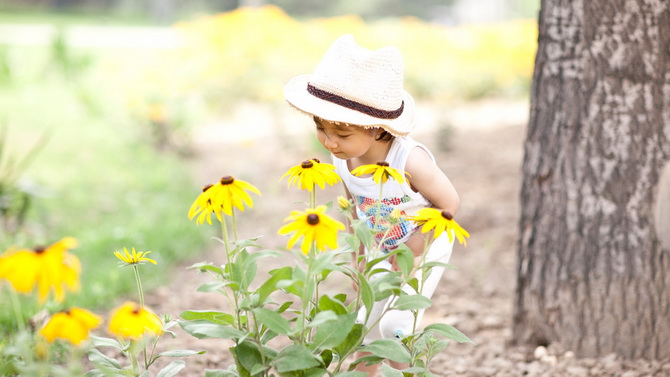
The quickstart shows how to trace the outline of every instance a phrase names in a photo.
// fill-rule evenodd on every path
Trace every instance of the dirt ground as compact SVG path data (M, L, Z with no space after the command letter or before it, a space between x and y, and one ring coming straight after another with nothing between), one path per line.
M512 308L515 284L516 240L519 211L519 193L523 147L528 110L525 102L487 102L446 109L426 107L421 127L412 135L433 150L440 165L458 189L462 202L457 219L472 235L466 247L456 245L451 262L458 270L447 270L433 298L433 306L427 312L423 323L443 322L456 326L477 344L452 344L431 363L431 369L437 376L623 376L670 376L670 361L623 360L613 355L598 359L578 359L572 352L553 345L531 349L510 346ZM264 235L261 241L265 247L282 246L286 240L274 234L291 209L301 208L294 202L307 200L303 193L289 189L278 179L290 167L308 158L318 156L330 161L315 142L308 118L289 114L277 109L259 109L252 106L239 110L226 121L202 126L194 138L197 154L192 166L200 180L196 187L215 181L223 175L232 175L255 184L264 194L255 200L254 209L243 212L239 224L241 237ZM147 295L147 304L157 312L177 315L185 309L226 309L225 299L213 293L196 292L197 286L209 279L191 270L177 268L170 284ZM179 330L177 339L168 339L161 344L162 349L185 349L206 350L206 354L185 359L187 366L179 376L203 376L205 369L225 369L232 362L228 349L231 344L223 340L198 340ZM191 261L222 261L220 248L212 240L212 249ZM318 193L320 202L332 200L341 193L341 186ZM278 257L262 267L266 270L288 263ZM203 228L203 237L209 237L208 229Z

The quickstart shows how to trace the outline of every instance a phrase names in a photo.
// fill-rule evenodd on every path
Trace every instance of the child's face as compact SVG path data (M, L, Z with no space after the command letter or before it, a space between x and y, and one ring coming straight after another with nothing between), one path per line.
M317 131L317 137L320 143L335 156L341 159L346 160L359 157L365 154L375 142L376 130L342 124L336 124L327 120L314 117Z

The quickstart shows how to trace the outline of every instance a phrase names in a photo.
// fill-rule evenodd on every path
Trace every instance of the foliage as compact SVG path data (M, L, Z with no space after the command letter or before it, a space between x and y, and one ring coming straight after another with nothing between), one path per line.
M40 151L44 146L46 138L42 137L30 148L21 155L16 155L20 152L13 150L9 150L10 145L7 127L3 127L0 131L0 230L3 242L5 243L13 239L22 229L25 224L26 218L32 202L34 199L34 195L30 187L26 183L22 184L19 180L33 159Z
M222 178L220 182L206 188L194 203L195 208L214 213L221 224L222 242L226 258L224 264L198 263L191 267L214 278L200 286L197 291L221 293L228 301L231 310L221 311L204 309L183 311L180 325L188 333L198 338L220 338L233 340L234 344L229 350L236 364L227 370L207 371L209 376L326 376L364 376L363 372L354 371L359 363L376 364L386 359L409 365L402 372L385 363L382 367L383 375L402 375L406 373L424 377L433 376L429 369L431 359L446 347L448 339L460 342L470 342L469 338L451 326L437 323L420 330L417 321L419 311L431 305L431 300L421 294L425 281L434 267L449 267L441 262L426 262L425 253L432 241L428 237L422 257L415 258L412 251L404 245L389 253L382 252L381 248L393 227L371 229L362 220L352 218L352 204L343 198L338 201L342 211L347 215L352 232L339 235L339 244L336 238L343 225L324 213L331 205L316 205L316 186L323 183L334 184L339 180L325 180L333 172L317 160L307 160L284 175L294 177L288 182L308 192L308 208L304 211L294 211L285 219L288 223L279 230L280 234L292 234L284 251L264 249L256 239L238 239L236 212L229 204L248 198L248 194L211 189L217 185L232 185L235 180L229 176ZM364 337L382 319L370 320L373 304L388 299L382 316L392 310L408 310L414 314L414 330L400 339L379 339L363 346ZM323 289L332 277L339 274L346 276L356 287L352 298L343 292L329 293ZM267 277L258 276L258 270L264 259L282 256L288 253L296 262L270 271ZM388 172L388 179L404 179L402 174L384 164L371 167L380 170L379 177ZM401 220L395 212L383 219L378 210L374 224L394 224ZM421 217L420 222L442 221L459 228L450 215L438 214L440 219ZM383 270L378 263L397 257L398 271ZM355 360L349 360L358 350L370 353ZM202 225L196 210L189 215ZM416 293L408 294L403 286L411 286ZM364 319L358 321L361 310L366 313ZM364 244L367 255L358 252ZM303 185L308 173L310 184ZM379 178L380 194L384 182ZM313 170L316 163L325 167ZM461 237L469 235L461 228ZM278 340L279 348L273 345L273 340ZM301 239L302 246L293 247Z
M11 239L4 238L0 247L6 248L13 243L22 243L34 246L47 243L61 234L71 234L80 241L81 261L88 266L82 273L82 294L66 298L69 304L91 307L107 307L118 295L133 291L132 280L125 279L126 271L111 270L98 262L110 249L135 244L142 248L151 245L158 261L168 266L200 250L204 243L183 217L184 208L166 203L185 203L191 194L186 186L174 183L188 181L192 177L186 161L174 154L157 152L143 140L137 125L123 107L108 72L101 69L101 62L109 58L103 52L90 50L85 53L91 57L91 67L75 75L77 80L68 80L51 59L51 45L37 47L10 46L6 50L12 74L12 86L0 86L0 112L7 130L2 171L9 172L6 163L13 159L13 176L20 172L20 179L11 178L15 188L31 194L31 205L25 213L22 231ZM169 268L158 270L147 279L148 286L153 287L164 279ZM32 156L36 157L28 169L16 165L22 161L28 162ZM8 317L3 310L0 314L0 329ZM7 296L0 290L0 300L5 301ZM12 208L20 209L20 200ZM75 57L84 53L78 49Z

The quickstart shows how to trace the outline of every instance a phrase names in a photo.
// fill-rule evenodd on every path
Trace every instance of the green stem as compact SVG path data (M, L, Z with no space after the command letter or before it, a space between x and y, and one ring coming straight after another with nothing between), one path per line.
M226 264L229 264L233 262L231 259L235 259L230 250L230 242L227 227L225 215L222 215L221 227L223 240L224 241L226 260ZM231 288L234 305L234 311L238 329L242 329L239 305L238 304L238 292ZM236 229L236 223L232 226ZM233 218L233 222L235 222L234 217ZM226 268L224 265L224 272Z
M226 262L229 262L230 252L229 238L228 233L227 226L225 218L225 214L222 214L222 218L221 225L222 235L224 243L226 256Z
M309 207L313 209L316 208L316 184L313 184L312 189L309 193Z
M136 356L134 352L135 351L134 349L136 344L132 342L128 351L128 356L131 361L133 372L135 376L139 376L140 372L139 363Z
M379 221L381 217L381 211L383 196L383 183L380 182L379 187L379 196L377 206L374 223L372 229L373 231L375 237L377 233L377 229L379 225ZM376 246L375 249L373 253L373 259L377 259L377 253L381 247L381 244Z
M424 264L425 264L425 260L428 250L432 243L434 237L425 237L424 248L421 257L420 261L417 266L415 266L417 272ZM417 294L422 294L424 286L425 280L425 271L422 271L421 278L418 282L418 289ZM413 335L416 331L418 323L418 310L412 310L414 319L413 320L412 333ZM418 339L414 338L409 341L408 346L410 353L414 356L414 351L415 344ZM413 367L415 363L414 357L412 357L409 367ZM416 272L414 272L409 276L413 276Z
M139 272L137 264L133 264L133 267L139 294L140 305L141 309L144 309L144 302L143 291Z
M234 241L238 241L237 224L236 220L235 209L232 209L232 216L231 214L233 233Z
M254 320L254 332L256 336L256 341L259 347L259 350L261 358L261 364L266 367L266 357L265 353L261 339L261 335L259 331L258 321L256 317L256 315L251 312Z
M7 287L12 301L12 305L19 332L24 332L26 328L24 323L22 314L20 301L15 290L11 287Z
M313 259L315 256L315 242L313 242L309 253L307 257L307 270L301 299L302 301L301 329L301 334L300 336L301 344L305 344L309 337L306 331L306 321L307 313L311 311L311 305L312 294L311 289L307 289L313 284L312 273L312 267Z

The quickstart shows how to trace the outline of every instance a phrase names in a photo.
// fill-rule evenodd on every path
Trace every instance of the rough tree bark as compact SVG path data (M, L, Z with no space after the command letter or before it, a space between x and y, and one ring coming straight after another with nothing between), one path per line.
M591 357L614 353L630 358L670 358L670 249L659 241L654 220L654 208L659 191L659 176L670 157L670 0L541 0L538 47L531 96L531 115L525 144L517 280L513 332L516 344L535 346L556 342L580 356Z

